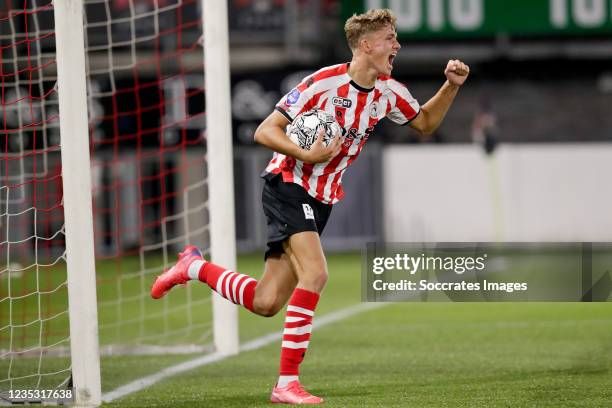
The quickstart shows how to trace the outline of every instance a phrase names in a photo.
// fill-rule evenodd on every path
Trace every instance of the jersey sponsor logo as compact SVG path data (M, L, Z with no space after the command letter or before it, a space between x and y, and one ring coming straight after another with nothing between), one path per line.
M343 128L343 135L345 139L343 145L346 147L350 147L354 143L360 144L362 140L367 140L374 131L374 127L373 126L366 129L364 133L359 133L357 128L352 128L347 131Z
M335 97L333 98L332 99L332 104L343 108L349 108L352 106L352 102L350 99L339 97Z
M305 203L302 204L302 205L304 213L305 219L310 219L314 220L314 212L310 205Z
M287 95L286 102L287 105L291 105L297 102L299 98L300 94L299 90L295 88Z

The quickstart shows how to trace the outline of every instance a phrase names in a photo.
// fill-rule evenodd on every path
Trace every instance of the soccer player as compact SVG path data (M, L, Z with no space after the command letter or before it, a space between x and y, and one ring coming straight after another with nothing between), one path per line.
M278 380L272 391L271 402L317 404L324 400L303 390L298 378L299 367L308 348L313 318L320 295L328 279L327 265L320 238L333 206L344 194L341 183L344 172L358 156L378 121L386 117L400 125L408 125L425 136L437 129L469 72L469 67L459 60L449 60L444 72L446 80L438 92L421 107L406 87L391 77L394 60L401 47L397 40L395 25L396 18L390 10L378 9L350 17L345 24L346 37L353 56L350 62L323 68L307 77L279 101L274 111L260 124L255 133L255 140L275 152L262 175L265 180L262 199L267 222L267 250L265 254L265 270L259 281L204 260L196 247L188 246L171 269L159 276L153 286L151 293L154 298L161 298L174 286L190 280L200 280L227 299L261 316L273 316L288 302L280 355L280 371ZM315 109L325 110L333 115L344 131L326 147L320 134L310 150L303 150L291 141L286 133L286 128L300 113Z

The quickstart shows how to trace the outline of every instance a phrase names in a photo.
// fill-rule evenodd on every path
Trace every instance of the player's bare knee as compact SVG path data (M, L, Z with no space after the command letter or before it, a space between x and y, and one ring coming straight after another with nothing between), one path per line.
M328 281L329 275L327 271L328 270L324 270L316 276L316 283L322 287L324 287Z
M306 274L300 278L300 284L305 288L318 293L322 291L326 284L328 280L328 275L327 270L323 269L323 270L314 271Z
M279 312L283 305L278 303L280 302L274 297L269 296L261 299L255 299L253 304L254 310L256 313L264 317L271 317L275 315Z

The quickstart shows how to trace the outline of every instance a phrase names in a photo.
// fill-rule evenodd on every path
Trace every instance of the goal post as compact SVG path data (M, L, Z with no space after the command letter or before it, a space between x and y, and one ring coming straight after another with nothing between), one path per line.
M205 82L208 117L215 120L207 120L207 153L208 157L211 246L212 261L232 270L236 271L236 251L233 183L227 180L233 180L233 164L231 122L229 47L227 5L227 0L210 1L200 0L205 18L203 22L205 73ZM215 348L223 354L237 354L239 349L238 322L237 307L216 294L213 297L213 329Z
M101 386L99 352L93 221L91 190L91 164L89 150L89 130L88 123L83 14L83 0L67 0L54 3L58 92L60 121L60 139L62 162L63 193L69 314L71 340L70 347L74 401L77 406L98 406L101 402Z

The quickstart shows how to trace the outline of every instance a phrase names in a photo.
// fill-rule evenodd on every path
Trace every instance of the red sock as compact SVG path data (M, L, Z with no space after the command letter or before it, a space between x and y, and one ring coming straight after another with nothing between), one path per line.
M241 305L253 312L253 302L257 281L249 276L237 273L207 261L196 260L191 263L189 267L189 275L195 278L196 274L199 280L206 283L221 296L235 304Z
M319 294L304 289L296 288L288 304L283 334L280 361L280 376L299 375L299 365L303 360L306 351L308 347L310 336L312 329L312 320L317 303L319 299Z

